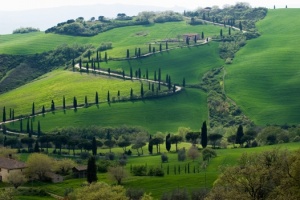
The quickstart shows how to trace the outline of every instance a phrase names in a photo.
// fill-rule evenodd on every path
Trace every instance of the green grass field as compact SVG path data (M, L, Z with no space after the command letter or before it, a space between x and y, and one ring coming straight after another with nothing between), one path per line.
M300 52L298 45L300 41L299 34L300 28L300 24L299 20L295 20L300 14L299 9L277 9L275 10L270 10L266 18L257 24L258 29L262 34L259 38L249 41L245 47L240 50L237 54L233 64L226 67L227 73L225 83L227 95L233 99L241 108L244 113L258 125L273 124L300 124L300 86L300 70L299 66L300 58L299 56Z
M105 103L100 104L99 107L94 105L87 108L77 109L77 113L73 110L67 110L65 113L61 110L57 111L54 113L49 113L44 116L39 116L34 118L34 127L37 127L37 121L41 122L42 131L48 132L56 128L69 127L81 127L95 125L105 127L111 126L115 127L123 125L132 126L141 126L152 133L156 133L157 131L166 132L176 132L179 127L189 127L195 130L199 130L203 121L207 119L207 114L206 95L205 93L195 89L186 89L186 90L173 96L150 100L116 103L109 104ZM19 131L20 125L18 121L13 123L10 123L8 127ZM23 123L24 129L25 130L26 123Z
M140 95L140 91L141 85L140 81L136 81L124 80L106 76L102 76L91 73L82 73L63 70L56 70L47 74L28 84L4 94L0 95L0 105L6 106L7 117L10 108L15 110L15 116L32 114L32 103L35 102L35 111L40 113L43 105L44 105L46 109L50 109L52 100L54 100L56 107L62 107L63 100L63 96L65 96L67 105L73 105L73 98L76 97L78 104L83 104L85 100L85 96L87 96L89 102L94 103L96 91L98 92L99 97L99 101L107 101L107 94L110 90L110 98L117 97L118 90L120 90L120 96L130 98L130 89L132 88L135 94ZM145 93L148 89L148 84L145 82ZM2 114L3 110L1 109L0 113Z
M33 54L51 50L62 44L91 44L97 47L102 43L107 42L112 42L113 49L107 51L110 57L125 57L127 49L130 49L131 56L132 54L133 56L135 48L141 48L143 54L148 52L148 43L162 40L170 38L177 38L177 36L187 33L199 33L204 32L206 38L219 34L221 27L211 25L191 26L184 21L182 22L172 22L160 24L154 24L142 26L133 26L118 28L102 33L93 37L78 37L54 34L45 34L44 32L40 32L27 34L22 34L0 35L0 53L5 54ZM169 43L170 48L171 47L178 44ZM155 49L158 50L158 44Z

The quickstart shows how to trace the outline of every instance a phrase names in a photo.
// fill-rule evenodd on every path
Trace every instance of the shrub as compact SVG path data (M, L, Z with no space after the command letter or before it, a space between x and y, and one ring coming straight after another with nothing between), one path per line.
M178 189L180 188L176 189L169 193L164 193L162 196L161 200L189 200L189 195L186 189Z
M146 176L147 174L147 167L144 165L140 165L138 166L133 166L132 169L132 174L135 176Z
M186 159L186 151L184 147L182 150L181 148L178 152L178 161L185 161Z
M144 194L144 190L140 189L139 189L130 188L126 190L126 196L129 197L130 200L138 200L142 199L142 197Z
M251 145L253 147L257 147L258 145L257 141L255 140L254 140Z
M166 153L164 153L161 155L161 159L163 163L166 162L168 162L168 157Z
M212 149L205 148L202 152L203 158L203 160L208 160L213 157L216 157L217 155L216 151Z
M164 172L162 168L157 167L155 168L150 168L148 174L146 175L151 176L160 176L160 177L164 176Z
M106 173L108 170L108 168L115 165L115 162L108 160L101 160L97 166L97 168L98 172L102 173Z
M208 194L209 190L205 188L199 188L201 189L196 189L191 192L191 200L204 200Z
M105 158L108 160L114 160L115 158L115 154L112 152L108 153L106 153Z

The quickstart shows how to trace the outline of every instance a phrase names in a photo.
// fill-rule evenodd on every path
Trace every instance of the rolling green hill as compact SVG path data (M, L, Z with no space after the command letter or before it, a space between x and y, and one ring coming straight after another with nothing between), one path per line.
M298 45L300 42L299 34L300 30L300 23L297 19L300 15L299 9L279 9L275 10L270 10L266 18L258 23L257 26L262 35L258 38L254 40L248 41L247 45L238 52L233 64L226 67L227 73L225 86L227 94L241 107L242 111L256 123L260 125L271 124L299 124L300 120L300 70L299 66L300 60L299 56L300 52Z
M0 35L0 54L30 54L39 53L55 49L58 46L65 43L68 44L93 44L96 48L104 42L112 42L113 49L107 51L110 57L125 57L127 48L131 50L132 56L135 48L142 48L142 53L148 52L148 43L162 40L170 38L177 38L178 35L181 35L186 33L195 32L199 33L204 32L206 38L207 37L218 34L220 30L220 27L211 25L196 26L192 26L183 22L169 22L171 23L153 24L142 26L134 26L118 28L108 31L92 37L81 37L52 34L46 34L43 32L24 34ZM177 45L177 41L176 43L173 45ZM170 48L172 45L170 42Z

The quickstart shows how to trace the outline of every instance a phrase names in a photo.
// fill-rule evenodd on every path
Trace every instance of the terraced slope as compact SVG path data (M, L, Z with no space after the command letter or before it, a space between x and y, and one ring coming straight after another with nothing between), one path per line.
M300 124L300 69L299 65L300 61L300 50L299 46L300 42L299 34L300 30L300 21L295 19L300 18L300 9L278 9L276 10L270 10L266 18L257 24L257 26L262 35L258 38L254 40L248 41L247 45L238 52L233 64L226 67L227 73L225 85L227 94L242 108L243 112L257 124L261 125L270 124Z

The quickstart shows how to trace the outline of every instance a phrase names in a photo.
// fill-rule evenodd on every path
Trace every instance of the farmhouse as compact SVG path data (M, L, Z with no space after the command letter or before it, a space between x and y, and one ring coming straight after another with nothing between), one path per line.
M22 171L26 168L26 164L22 162L15 160L11 158L8 158L0 157L0 181L5 182L9 181L8 180L7 178L10 172L15 171L19 171L24 172Z
M62 178L64 177L58 174L56 174L52 172L46 172L45 175L48 179L50 179L52 183L56 183L63 182L64 179Z
M76 166L78 167L73 167L72 169L74 177L79 178L85 178L87 175L87 166Z
M189 33L187 34L183 34L183 41L187 41L186 40L188 37L191 41L195 39L195 36L198 41L200 39L200 35L196 33Z

